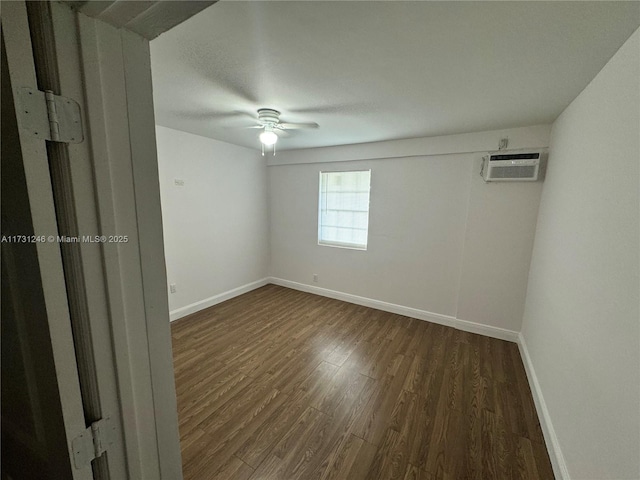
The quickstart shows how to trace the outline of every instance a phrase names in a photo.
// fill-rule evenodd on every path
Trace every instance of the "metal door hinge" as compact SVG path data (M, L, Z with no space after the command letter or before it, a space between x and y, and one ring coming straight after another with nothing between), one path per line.
M106 417L93 423L73 440L72 443L74 462L77 469L83 468L89 465L93 459L100 457L115 441L115 423L111 421L110 417Z
M22 86L18 91L18 105L16 105L16 111L21 129L34 137L46 140L65 143L79 143L83 141L83 134L80 105L72 99L54 94L50 91L41 91Z

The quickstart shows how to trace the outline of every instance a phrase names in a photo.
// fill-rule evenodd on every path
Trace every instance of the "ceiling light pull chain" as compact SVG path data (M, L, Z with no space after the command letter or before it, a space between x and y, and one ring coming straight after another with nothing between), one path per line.
M262 142L261 144L262 156L265 156L264 148L264 144Z

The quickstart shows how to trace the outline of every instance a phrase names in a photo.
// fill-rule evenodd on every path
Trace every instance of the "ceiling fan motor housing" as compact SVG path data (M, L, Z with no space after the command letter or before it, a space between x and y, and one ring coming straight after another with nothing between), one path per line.
M268 109L258 109L258 120L261 125L274 125L279 123L280 112L276 110L272 109Z

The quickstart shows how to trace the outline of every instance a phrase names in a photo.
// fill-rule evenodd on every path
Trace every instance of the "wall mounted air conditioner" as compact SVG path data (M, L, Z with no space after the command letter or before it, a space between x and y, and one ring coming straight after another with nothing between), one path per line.
M485 182L512 181L537 181L540 169L541 151L501 151L490 153L483 158L483 162L481 174Z

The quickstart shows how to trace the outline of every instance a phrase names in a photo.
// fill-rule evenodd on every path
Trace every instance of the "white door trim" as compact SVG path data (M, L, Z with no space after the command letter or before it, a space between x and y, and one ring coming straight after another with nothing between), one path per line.
M86 213L88 226L93 221L99 235L127 237L127 242L101 244L102 268L86 272L85 279L104 292L108 314L97 320L92 329L103 334L94 338L96 362L114 369L119 399L128 478L181 479L182 475L170 333L156 152L149 50L148 40L128 31L72 11L66 5L58 4L56 8L60 17L72 15L78 27L76 39L71 27L59 30L62 45L79 44L78 65L68 64L71 69L82 72L84 104L87 127L85 154L79 150L72 162L91 162L92 180L78 183L93 185L79 192L75 202ZM105 340L107 332L111 342Z

